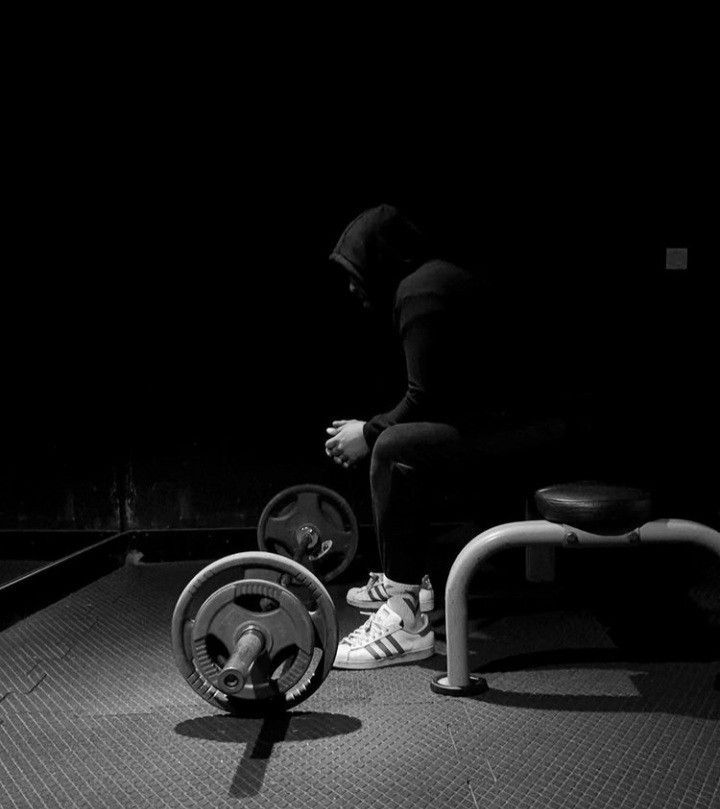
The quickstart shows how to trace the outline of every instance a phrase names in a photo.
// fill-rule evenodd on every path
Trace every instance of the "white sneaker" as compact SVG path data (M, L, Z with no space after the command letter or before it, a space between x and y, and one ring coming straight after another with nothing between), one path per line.
M340 642L334 663L335 668L350 669L369 669L417 661L431 657L434 653L434 633L426 615L415 615L401 596L392 596L362 626L352 632Z
M351 606L366 610L376 610L386 603L390 596L397 593L388 592L383 581L383 573L370 572L368 581L366 585L349 589L346 598L347 603ZM428 612L434 610L434 591L428 576L424 576L419 593L420 612Z

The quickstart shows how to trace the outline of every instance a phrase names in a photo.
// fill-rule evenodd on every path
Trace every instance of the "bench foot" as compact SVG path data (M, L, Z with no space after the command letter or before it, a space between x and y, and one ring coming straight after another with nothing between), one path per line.
M431 690L435 693L447 696L471 696L486 692L488 689L487 681L479 675L473 674L469 675L469 684L465 686L454 686L449 684L447 673L435 677L431 683Z

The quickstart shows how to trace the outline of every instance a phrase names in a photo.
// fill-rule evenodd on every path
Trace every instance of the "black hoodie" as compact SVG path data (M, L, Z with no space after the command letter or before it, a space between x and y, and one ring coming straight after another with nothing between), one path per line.
M382 205L363 212L345 230L329 257L361 282L372 305L381 309L394 301L394 324L403 344L407 373L407 389L401 401L390 411L373 417L365 423L364 434L370 448L384 429L398 423L425 421L447 423L466 429L488 425L497 420L527 413L533 406L529 399L527 384L518 385L525 371L519 336L513 334L514 312L508 312L507 289L502 296L485 275L432 256L432 249L420 230L394 207Z

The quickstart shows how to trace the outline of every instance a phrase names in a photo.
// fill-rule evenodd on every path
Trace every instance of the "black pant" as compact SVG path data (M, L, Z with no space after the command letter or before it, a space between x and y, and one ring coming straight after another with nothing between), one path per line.
M373 448L370 467L370 478L374 519L383 571L391 580L418 585L427 569L431 517L440 497L446 494L459 495L459 500L478 501L505 486L515 486L519 492L530 487L557 482L560 469L568 463L568 425L561 417L519 422L502 422L484 427L462 430L447 424L425 422L399 424L383 430Z

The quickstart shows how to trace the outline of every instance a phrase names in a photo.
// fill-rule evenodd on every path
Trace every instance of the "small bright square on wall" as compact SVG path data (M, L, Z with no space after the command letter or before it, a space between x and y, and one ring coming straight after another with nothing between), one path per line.
M668 247L666 250L666 261L665 270L688 270L688 249L679 247Z

